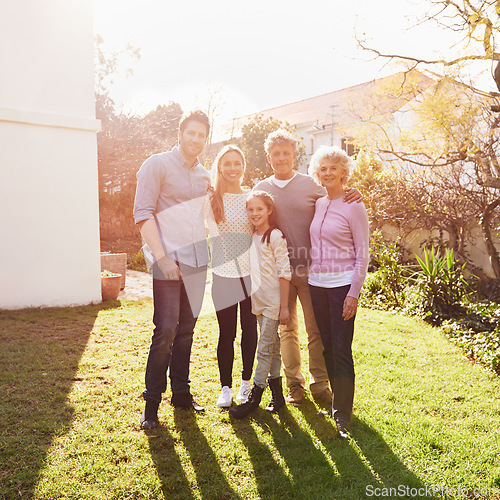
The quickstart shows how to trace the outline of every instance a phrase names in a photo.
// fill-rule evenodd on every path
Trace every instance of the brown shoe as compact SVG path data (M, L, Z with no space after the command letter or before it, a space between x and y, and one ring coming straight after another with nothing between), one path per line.
M299 384L296 384L290 388L290 390L286 398L286 401L288 404L297 405L301 404L303 401L305 393L305 389Z
M327 408L331 408L332 404L333 395L331 390L328 387L324 389L324 390L317 393L313 394L313 397L317 404L323 407Z

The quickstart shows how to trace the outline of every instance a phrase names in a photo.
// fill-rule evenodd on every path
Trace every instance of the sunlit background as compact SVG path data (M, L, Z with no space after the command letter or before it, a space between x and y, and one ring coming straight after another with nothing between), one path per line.
M426 15L427 2L404 0L385 0L374 2L363 0L304 1L256 0L251 2L213 1L166 2L162 0L99 0L94 2L94 17L95 33L104 37L104 48L111 51L124 49L129 44L141 50L140 60L127 62L133 70L133 76L117 78L110 90L118 108L128 113L146 113L158 105L176 101L186 110L196 106L205 107L208 100L215 95L223 118L231 118L355 85L396 72L401 68L386 60L375 59L373 55L359 48L355 37L366 39L368 44L388 53L408 54L435 58L445 54L456 41L450 38L450 33L428 23L419 26L418 20ZM492 69L483 65L482 69L488 74ZM491 86L488 78L483 86Z

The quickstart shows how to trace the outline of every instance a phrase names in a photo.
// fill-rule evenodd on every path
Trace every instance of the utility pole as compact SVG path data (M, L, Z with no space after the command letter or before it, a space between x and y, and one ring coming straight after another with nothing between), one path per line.
M331 105L330 107L331 113L331 139L330 137L331 142L331 146L335 145L334 144L334 108L336 107L335 105Z

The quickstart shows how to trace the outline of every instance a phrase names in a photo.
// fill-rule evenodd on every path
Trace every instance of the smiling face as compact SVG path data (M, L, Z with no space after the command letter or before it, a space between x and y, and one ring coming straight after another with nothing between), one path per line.
M267 158L274 172L276 179L285 180L292 178L293 174L293 168L297 153L293 144L287 141L283 141L273 145L270 149Z
M343 168L338 163L331 159L325 157L320 163L318 171L318 178L322 186L326 188L329 193L343 190L343 183L345 176L345 172Z
M242 158L240 154L236 151L229 151L224 154L220 160L219 165L219 171L222 178L228 186L240 186L243 177L244 171L244 163Z
M247 214L257 233L262 235L269 227L269 217L273 210L267 206L263 200L257 197L251 197L247 202Z
M207 138L207 129L206 125L197 120L192 119L187 122L183 132L179 131L178 142L179 140L179 150L186 160L191 163L194 163L198 155L203 151Z

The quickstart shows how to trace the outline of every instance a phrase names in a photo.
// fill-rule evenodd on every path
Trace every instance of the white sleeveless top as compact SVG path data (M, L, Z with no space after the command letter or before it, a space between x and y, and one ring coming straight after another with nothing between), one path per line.
M205 219L209 235L209 243L211 258L212 272L220 277L235 278L244 277L250 275L250 262L249 251L252 241L253 227L247 216L246 205L247 193L236 194L224 192L223 197L225 220L216 224L210 202L210 195L207 196Z

